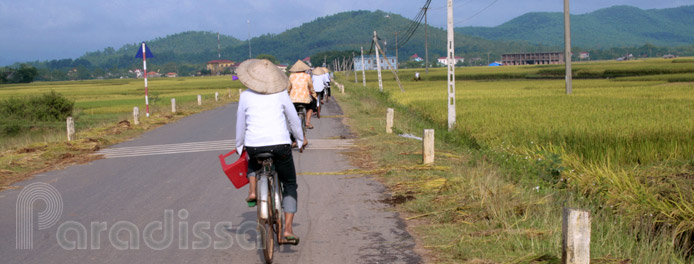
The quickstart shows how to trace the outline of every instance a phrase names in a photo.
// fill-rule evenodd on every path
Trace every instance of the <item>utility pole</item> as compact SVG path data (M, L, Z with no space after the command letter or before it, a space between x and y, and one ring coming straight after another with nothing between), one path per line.
M455 87L455 68L453 63L455 59L454 54L454 36L453 13L453 0L447 0L447 37L448 59L448 77L447 75L448 83L448 98L447 102L448 110L448 130L451 131L454 129L456 121Z
M220 34L218 31L218 59L221 59L221 53L220 38ZM220 67L220 63L219 61L216 65L216 75L220 75L221 74Z
M352 69L354 72L355 83L357 83L357 76L356 65L355 61L356 59L355 54L356 53L352 52Z
M395 44L396 50L396 72L400 71L399 70L399 64L398 47L398 32L395 32L395 36L396 46Z
M366 87L365 72L365 64L363 50L363 45L361 48L361 62L362 72L363 82L363 86Z
M565 26L564 30L565 40L565 65L566 71L565 75L566 83L566 95L572 94L572 81L571 58L571 47L570 24L569 0L564 0L564 22Z
M376 55L377 69L378 74L379 90L381 92L383 92L383 88L381 70L379 52L379 48L377 35L376 31L374 31L373 40L375 44L374 45Z
M426 69L425 73L427 74L429 73L429 69L428 50L428 29L427 14L428 8L424 8L425 28L425 63Z
M491 64L490 63L490 52L488 52L488 58L487 65Z
M249 59L253 58L252 57L251 46L250 27L250 21L248 18L247 22L248 28L248 37L249 53Z
M384 60L388 66L388 67L394 75L399 87L402 92L404 92L404 90L401 83L398 75L394 68L395 68L390 62L387 58L386 54L383 51L380 47L378 43L376 41L375 45L376 47L376 51L379 52L380 50L380 54L383 55L384 59Z

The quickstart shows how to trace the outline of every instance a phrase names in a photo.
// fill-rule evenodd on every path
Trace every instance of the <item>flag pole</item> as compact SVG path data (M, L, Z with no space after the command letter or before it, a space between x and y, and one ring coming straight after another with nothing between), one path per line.
M148 82L147 75L146 56L146 51L145 42L142 42L142 56L143 60L144 78L145 98L146 104L146 116L149 117L149 111L148 92Z

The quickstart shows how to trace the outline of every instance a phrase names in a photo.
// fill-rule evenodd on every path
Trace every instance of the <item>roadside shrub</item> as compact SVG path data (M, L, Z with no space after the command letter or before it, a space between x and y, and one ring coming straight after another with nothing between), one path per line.
M72 115L74 107L74 102L53 91L52 92L36 97L14 98L10 98L0 102L0 118L12 120L35 121L64 121L68 116Z

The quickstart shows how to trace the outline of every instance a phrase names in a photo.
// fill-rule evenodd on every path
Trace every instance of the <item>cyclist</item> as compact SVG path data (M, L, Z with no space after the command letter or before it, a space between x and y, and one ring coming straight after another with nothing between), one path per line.
M291 100L285 90L290 85L287 76L268 60L250 59L241 63L236 71L239 79L248 89L242 92L239 101L236 126L236 138L235 145L238 153L242 153L244 146L250 158L259 153L272 152L275 169L282 186L283 202L282 206L285 213L285 228L283 236L286 240L298 242L298 237L293 234L292 225L297 208L297 190L296 173L293 160L289 130L301 145L304 137L300 121ZM261 165L256 162L249 162L249 194L246 200L251 207L256 205L256 178L254 172L260 169Z
M313 88L318 96L319 101L316 112L319 119L322 106L324 102L325 90L326 86L325 85L325 76L326 72L324 67L316 67L312 72L312 78L311 76Z
M306 71L310 69L303 61L299 60L290 68L290 71L288 92L291 99L295 106L301 104L304 106L307 111L306 118L306 128L310 129L314 128L310 121L313 112L316 107L316 101L317 95L314 90L313 83L310 76ZM304 138L304 145L308 144L306 138Z
M333 72L329 72L331 71L327 68L323 67L323 68L325 71L324 78L325 80L324 81L326 86L325 91L325 100L326 104L329 100L330 95L331 97L331 81L333 77Z

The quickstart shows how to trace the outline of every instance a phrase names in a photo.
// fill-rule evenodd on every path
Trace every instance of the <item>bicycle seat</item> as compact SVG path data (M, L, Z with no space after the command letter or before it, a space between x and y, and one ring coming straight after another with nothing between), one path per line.
M265 160L274 156L275 155L269 152L262 152L264 153L259 153L253 156L254 159L259 160Z

